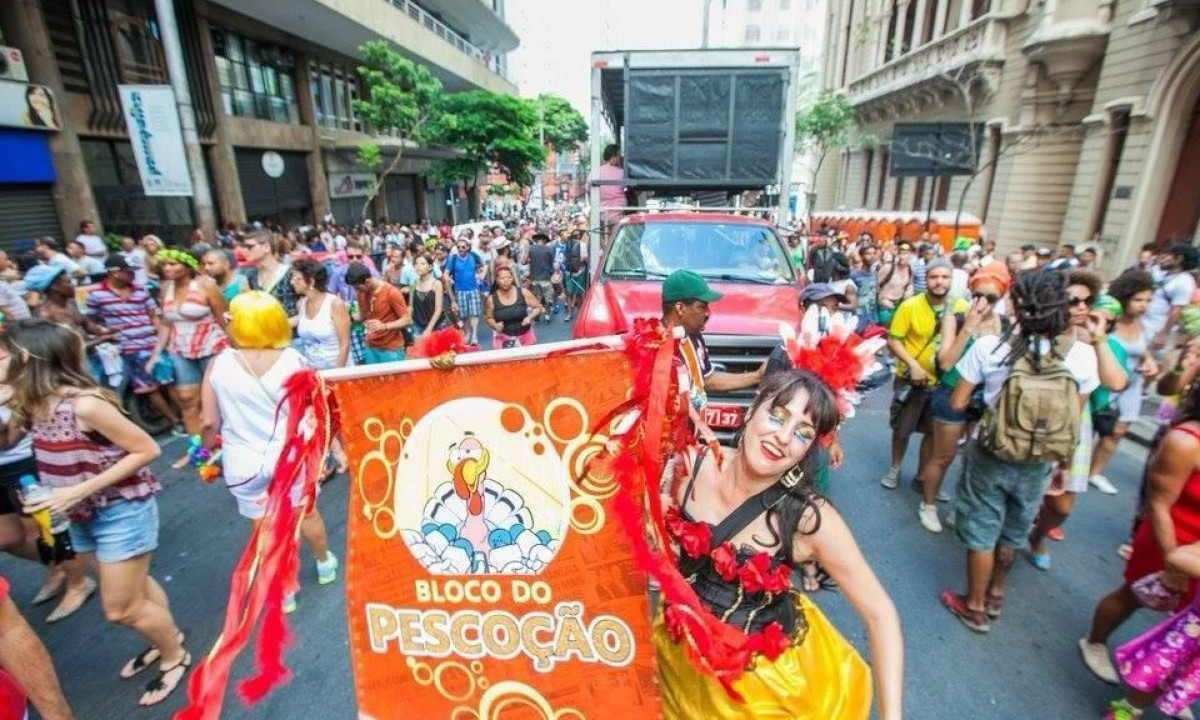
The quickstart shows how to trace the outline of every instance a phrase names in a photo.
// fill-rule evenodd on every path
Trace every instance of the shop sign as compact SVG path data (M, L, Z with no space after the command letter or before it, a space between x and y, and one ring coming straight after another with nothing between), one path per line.
M191 196L193 191L174 93L170 85L119 85L118 88L131 145L146 196Z
M328 179L330 199L338 199L356 197L364 197L370 194L376 183L376 176L370 173L338 173L329 175Z
M269 150L264 152L261 159L261 166L265 174L273 179L278 179L284 174L285 168L285 162L282 156L278 152Z
M48 131L61 129L59 110L55 96L49 88L42 85L19 82L0 80L0 126L5 126Z

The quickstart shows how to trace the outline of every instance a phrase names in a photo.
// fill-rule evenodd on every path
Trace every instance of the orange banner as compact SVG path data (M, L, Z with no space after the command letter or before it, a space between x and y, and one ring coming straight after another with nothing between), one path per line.
M588 462L601 451L610 427L591 432L626 396L629 365L620 351L604 350L459 367L448 371L425 369L364 377L330 376L353 469L348 528L347 612L360 719L563 720L659 717L648 597L610 505L618 483Z

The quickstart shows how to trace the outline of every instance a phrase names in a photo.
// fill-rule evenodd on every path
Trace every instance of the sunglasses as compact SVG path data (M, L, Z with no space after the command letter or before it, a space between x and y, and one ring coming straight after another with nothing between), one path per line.
M347 258L350 260L360 260L364 258L364 254L347 254Z
M1000 299L1001 295L981 293L975 292L977 293L972 293L971 297L976 300L983 298L991 305L996 304Z
M1091 297L1073 297L1068 300L1068 304L1073 307L1082 306L1089 306L1091 303Z

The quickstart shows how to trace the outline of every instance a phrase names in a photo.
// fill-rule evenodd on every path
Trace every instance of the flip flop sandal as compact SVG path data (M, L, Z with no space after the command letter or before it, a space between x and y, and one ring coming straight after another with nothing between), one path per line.
M185 652L183 658L170 668L165 670L160 669L158 675L145 686L145 692L139 702L139 707L148 708L159 704L168 698L183 682L192 661L190 653ZM166 693L153 702L144 702L145 694L160 692L166 688ZM173 676L173 684L167 680Z
M131 659L123 666L119 672L120 679L131 679L140 673L160 658L161 654L157 648L153 646L149 646L143 651ZM179 639L181 644L185 643L186 635L182 630L179 634Z

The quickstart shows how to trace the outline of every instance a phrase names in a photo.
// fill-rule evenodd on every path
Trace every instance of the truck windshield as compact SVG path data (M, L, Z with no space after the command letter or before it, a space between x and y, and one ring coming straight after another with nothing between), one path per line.
M741 224L697 223L664 223L626 224L619 229L605 263L604 274L616 278L662 278L678 268L691 270L711 280L768 284L790 284L796 280L781 244L772 230L760 226Z

